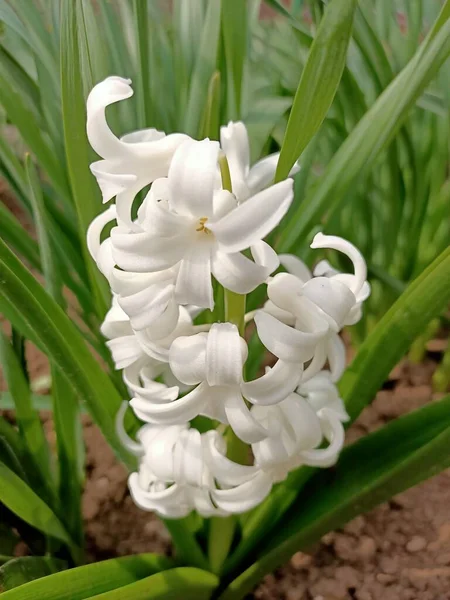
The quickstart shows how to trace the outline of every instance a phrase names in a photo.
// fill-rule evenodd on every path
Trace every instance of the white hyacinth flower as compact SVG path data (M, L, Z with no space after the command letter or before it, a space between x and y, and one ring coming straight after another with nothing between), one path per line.
M101 189L104 203L116 196L118 218L124 226L132 227L131 208L134 198L139 191L158 178L166 176L174 153L180 144L189 137L183 134L172 134L168 135L155 129L146 129L128 134L118 139L110 129L107 123L105 113L106 107L114 103L132 97L131 80L115 76L110 76L95 86L90 93L87 100L87 134L91 146L103 159L92 164L91 169Z
M275 153L265 157L257 162L252 166L250 166L250 145L247 130L244 123L240 122L229 122L227 126L221 127L220 132L220 139L221 147L226 156L229 166L233 191L239 202L243 202L253 195L261 191L267 187L273 182L279 158L279 153ZM288 175L292 176L299 171L300 166L296 163Z
M165 426L157 425L145 425L138 433L138 443L131 440L123 430L123 417L128 403L124 403L118 415L117 426L119 436L126 447L140 457L139 471L130 475L129 480L130 491L136 504L145 510L154 511L167 518L182 518L194 510L205 517L244 513L258 505L268 494L272 486L272 478L257 467L238 464L227 458L225 439L215 430L201 434L187 424Z
M265 425L270 421L279 423L279 430L273 435L252 445L255 463L269 474L276 481L282 481L291 470L302 465L329 467L336 463L344 442L344 429L342 423L349 419L342 401L328 371L322 371L305 383L300 385L296 393L292 393L282 402L275 406L253 406L252 411L253 416ZM319 448L324 439L329 443L327 447Z
M226 288L241 294L248 293L264 282L279 264L277 256L271 248L262 240L280 221L287 211L293 198L292 181L287 179L251 197L245 204L238 206L234 194L218 188L219 174L218 166L219 144L208 140L201 141L187 140L175 151L167 179L158 179L140 209L135 231L131 232L126 227L118 226L111 231L114 260L121 270L142 273L154 273L179 265L175 278L174 297L178 304L189 304L211 309L214 305L211 280L211 274ZM253 262L240 252L248 248L252 251Z
M280 261L290 273L278 273L268 284L269 301L255 319L260 337L269 350L280 341L286 345L286 351L292 354L297 345L301 353L306 347L305 334L316 335L317 340L314 350L310 355L311 362L303 376L304 381L319 372L328 360L334 382L339 379L345 367L345 348L338 334L344 325L356 322L361 310L361 304L370 294L370 287L366 280L367 272L365 262L361 254L352 244L335 236L327 236L320 233L315 236L311 248L331 248L343 251L354 263L354 274L343 274L334 272L325 274L323 261L318 276L313 276L303 262L291 255L280 255ZM298 360L305 360L301 355Z
M263 439L269 434L268 429L255 420L246 404L246 400L253 404L269 405L279 403L296 388L300 380L302 371L298 364L280 361L262 377L250 382L243 382L243 366L247 357L247 346L234 325L229 323L217 323L212 325L209 332L175 339L170 348L169 359L170 368L176 379L188 386L196 386L188 394L177 398L177 389L172 388L168 393L173 394L168 398L150 398L143 381L141 390L133 388L134 396L130 403L137 416L143 421L161 424L176 424L186 422L201 414L230 425L237 436L245 442L250 443Z

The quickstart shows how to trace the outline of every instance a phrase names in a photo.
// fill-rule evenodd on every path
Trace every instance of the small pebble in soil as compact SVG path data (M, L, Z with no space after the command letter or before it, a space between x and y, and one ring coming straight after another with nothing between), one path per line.
M425 539L423 537L419 536L414 536L414 537L410 539L406 546L407 551L412 553L421 551L422 550L426 547L427 543Z

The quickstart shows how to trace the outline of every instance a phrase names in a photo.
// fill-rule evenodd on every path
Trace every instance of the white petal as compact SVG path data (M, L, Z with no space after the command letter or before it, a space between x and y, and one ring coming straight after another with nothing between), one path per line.
M137 181L137 176L133 174L115 172L118 168L118 166L106 160L100 160L90 164L90 170L95 177L102 193L102 200L104 204L117 195L128 189L132 188Z
M181 336L174 340L170 348L169 355L170 368L177 379L186 384L193 385L206 380L206 358L207 334L202 333L192 336Z
M330 336L327 342L327 353L332 379L335 382L339 380L345 370L346 362L346 351L345 346L341 338L336 334Z
M247 357L247 347L245 342L239 335L237 327L231 323L214 323L211 328L208 334L206 350L206 380L210 386L236 386L240 384L242 380L242 373L243 365Z
M109 340L106 344L112 354L116 369L120 370L130 365L143 356L143 352L136 336L132 335L130 336L124 336Z
M239 388L223 388L223 400L228 421L236 436L246 443L254 443L263 439L269 435L268 430L263 427L253 416L247 406L240 392Z
M270 492L272 484L271 478L265 473L261 471L253 479L233 488L225 490L215 490L211 492L211 496L218 507L232 514L238 514L246 512L261 503L267 496Z
M146 422L168 425L188 422L201 413L203 407L209 400L214 401L214 395L210 388L206 384L202 383L193 390L181 398L171 402L163 403L154 403L136 397L129 402L137 417Z
M132 143L151 142L158 141L166 137L165 133L154 128L146 128L148 129L139 130L128 133L122 136L120 139L122 142L129 143L134 144Z
M255 244L260 241L276 227L286 213L293 199L293 191L292 180L286 180L276 184L252 197L215 223L211 223L208 227L215 235L219 243L220 249L226 252L238 252Z
M100 249L101 243L100 241L102 232L105 226L112 221L116 219L116 207L111 204L106 210L95 217L89 226L87 232L87 247L93 259L97 262L97 256Z
M250 189L252 195L262 190L273 182L279 158L279 152L265 157L253 165L250 169L247 179L247 184ZM291 177L301 169L298 163L295 163L288 176Z
M297 330L282 323L269 314L259 311L255 316L255 322L258 334L262 342L267 349L283 361L301 363L311 359L314 354L317 345L326 332L326 329L315 333L310 333Z
M285 254L280 254L279 258L281 265L291 274L295 276L299 279L304 283L313 277L312 276L311 272L304 262L297 257L293 255Z
M227 190L220 189L215 191L213 201L213 206L214 220L217 220L224 216L233 210L238 204L235 195Z
M143 490L139 483L137 473L132 473L129 478L128 483L131 495L135 504L143 510L154 511L166 518L181 518L187 515L192 509L186 502L185 491L183 487L175 484L162 491L155 492Z
M126 368L123 373L124 382L132 396L139 397L150 402L162 403L176 400L179 394L179 390L178 386L168 387L164 384L154 381L150 381L146 379L143 386L141 382L142 363L138 362Z
M113 76L107 78L95 86L90 93L87 100L87 133L90 144L97 153L104 158L113 158L122 151L122 143L112 132L107 124L105 116L105 108L111 104L128 98L132 96L133 92L130 79L124 79L120 77Z
M212 310L214 306L213 292L211 278L211 249L209 245L200 242L191 246L185 253L181 262L175 288L175 299L180 304L191 304Z
M287 363L280 360L265 375L253 381L241 384L241 389L243 396L251 402L255 404L269 405L276 404L287 398L288 395L293 392L298 385L302 375L302 366L294 363Z
M120 297L119 304L130 317L130 321L133 329L138 330L143 329L153 324L158 318L162 316L168 307L172 300L174 291L174 285L169 283L165 285L153 285L130 296L124 297ZM176 325L178 318L178 311L176 310L171 316L170 323L173 329ZM171 329L169 328L168 332L158 337L164 337L170 333Z
M211 216L213 212L213 195L218 167L217 163L219 150L219 143L208 140L198 141L188 139L182 144L174 154L170 167L168 176L170 189L170 208L180 214L192 216L198 218Z
M326 448L302 451L299 455L303 463L310 466L323 467L330 467L336 463L340 452L343 446L345 437L344 429L341 422L335 413L326 408L321 410L321 419L325 427L324 431L331 444Z
M227 126L220 127L220 137L221 147L226 156L230 171L232 183L233 192L240 201L247 199L250 194L246 182L247 175L249 171L250 157L250 152L248 134L244 123L240 122L232 122L230 121Z
M340 330L346 317L356 301L354 294L346 285L336 280L325 277L316 277L306 282L303 288L303 295L323 311L323 316L329 321L331 326L335 330Z
M141 456L146 452L141 442L137 442L130 437L127 433L124 426L124 419L128 406L128 401L123 401L116 415L115 423L117 435L120 441L125 448L137 456Z
M264 242L260 242L252 247L252 252L257 258L254 262L249 259L240 253L230 253L226 254L219 251L213 253L212 260L212 271L214 276L223 287L239 294L246 294L251 292L259 285L263 283L267 278L278 266L278 261L276 253ZM264 244L263 248L260 247Z
M164 311L160 316L160 317L147 326L146 331L148 337L155 341L160 341L165 339L173 334L179 322L180 312L180 308L173 298L171 298Z
M170 267L180 260L185 251L186 246L186 242L182 237L166 238L161 238L146 232L132 233L126 232L121 228L115 227L111 232L114 250L113 254L118 266L127 271L144 272L148 271L150 272L159 271Z
M351 243L337 236L329 236L322 233L317 233L314 238L310 248L331 248L342 252L348 256L353 263L355 278L351 290L356 295L358 294L367 278L367 269L365 261L359 250Z
M207 459L208 465L213 474L216 481L221 485L233 486L241 484L253 477L257 473L257 468L253 466L242 465L234 462L227 458L225 454L226 448L223 437L215 429L204 433L204 444L208 451Z

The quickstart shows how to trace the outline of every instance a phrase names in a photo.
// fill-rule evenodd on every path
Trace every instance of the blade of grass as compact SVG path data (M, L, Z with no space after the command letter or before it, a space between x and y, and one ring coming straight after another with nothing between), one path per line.
M247 53L248 17L248 7L247 3L240 0L221 0L222 14L221 16L223 40L224 44L227 79L227 119L232 120L239 120L242 116L241 112L243 83Z
M297 160L322 123L331 105L340 81L345 66L347 51L352 29L353 17L356 5L356 0L332 0L328 5L314 40L296 92L280 154L275 177L275 181L280 181L286 178Z
M355 184L365 170L374 163L379 154L389 143L402 124L409 111L450 53L450 22L442 16L450 12L450 2L447 0L440 17L412 60L385 90L347 138L329 163L318 184L299 207L292 220L281 233L278 248L284 252L294 251L299 240L304 241L313 227L321 219L325 212L341 205L350 186Z
M133 4L134 12L134 17L135 35L137 46L137 51L139 71L137 85L137 94L139 110L139 124L140 128L148 127L152 122L152 112L150 86L149 46L148 41L149 34L148 11L147 0L134 0Z
M83 25L79 17L80 11L79 0L61 0L61 76L62 106L65 146L71 187L78 215L79 236L84 260L87 266L91 287L93 291L98 316L102 319L109 303L109 294L105 281L98 272L88 252L86 242L86 232L90 223L99 211L101 203L94 179L89 170L90 156L88 143L85 129L86 117L83 90L83 77L81 68L80 47L78 36L84 34Z
M4 464L0 463L0 501L15 514L29 524L46 534L66 544L70 550L73 558L76 563L80 560L80 548L75 544L62 524L48 505L19 477L14 472L7 468Z
M107 591L124 586L155 573L171 568L174 564L168 558L154 554L140 554L131 556L122 557L91 564L60 572L26 584L17 589L4 593L5 600L83 600Z
M57 367L52 363L51 368L53 408L53 414L57 443L59 494L60 505L64 508L64 521L74 540L81 546L83 540L83 524L81 510L81 500L84 475L84 447L82 437L79 404L74 391L60 373ZM38 178L30 157L28 155L25 164L30 191L30 195L39 243L39 248L47 290L50 295L61 308L65 311L66 303L62 293L61 277L55 259L55 249L49 236L50 230Z

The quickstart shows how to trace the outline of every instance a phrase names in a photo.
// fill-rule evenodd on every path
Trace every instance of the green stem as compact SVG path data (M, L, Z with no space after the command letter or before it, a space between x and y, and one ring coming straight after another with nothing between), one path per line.
M208 556L211 570L216 574L220 574L224 563L229 553L234 538L237 521L235 516L225 517L215 517L211 519L208 538ZM224 289L224 311L225 321L236 325L240 336L244 336L245 326L245 316L246 296ZM229 426L225 434L227 441L227 455L231 460L243 464L247 464L248 446L237 437ZM226 157L222 154L219 158L219 164L221 173L223 189L232 192L231 175Z

